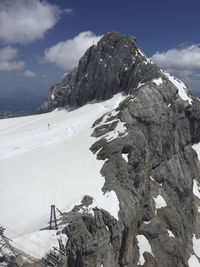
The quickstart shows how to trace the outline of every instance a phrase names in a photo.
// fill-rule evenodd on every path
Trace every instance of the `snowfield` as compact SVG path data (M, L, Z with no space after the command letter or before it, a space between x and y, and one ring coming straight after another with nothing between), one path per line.
M47 225L49 220L51 204L55 204L61 211L68 211L83 198L86 194L92 196L99 207L105 209L117 219L118 219L119 204L118 199L114 191L108 192L104 195L101 189L104 183L104 178L99 174L104 162L96 160L96 156L89 149L96 139L90 136L93 130L91 127L94 121L105 113L111 111L116 108L125 97L123 94L117 94L112 99L102 102L88 104L80 108L72 110L56 110L52 112L39 115L17 118L0 120L0 166L1 180L0 211L1 217L0 224L9 229L13 229L19 233L26 234L37 230Z

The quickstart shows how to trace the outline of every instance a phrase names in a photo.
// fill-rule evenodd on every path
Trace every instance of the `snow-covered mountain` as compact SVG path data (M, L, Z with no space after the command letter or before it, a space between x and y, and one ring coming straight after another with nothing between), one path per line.
M200 266L200 148L200 102L186 85L151 62L138 47L134 37L108 32L97 45L90 47L80 61L78 67L65 77L62 82L52 87L46 100L39 110L40 115L0 120L0 165L1 181L0 208L1 219L0 225L7 229L4 233L13 240L13 246L30 254L37 259L41 258L54 246L58 246L57 239L63 239L66 254L64 266L74 267L79 266L115 267L120 266L159 266L196 267ZM57 213L59 227L58 236L54 230L37 231L42 228L47 229L50 215L50 208L53 203L62 213ZM34 263L28 264L34 266L41 266Z

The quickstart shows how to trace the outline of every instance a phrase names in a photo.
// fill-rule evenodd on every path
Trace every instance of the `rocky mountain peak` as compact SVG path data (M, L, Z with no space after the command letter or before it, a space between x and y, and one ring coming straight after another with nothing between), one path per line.
M71 73L67 74L61 82L52 86L46 100L40 108L39 113L50 111L58 107L64 107L65 105L74 106L81 106L92 100L105 100L110 98L115 94L122 91L128 92L133 88L137 87L140 82L145 82L157 77L160 77L159 68L146 58L143 52L138 48L136 40L134 37L113 32L111 32L104 35L97 44L92 46L88 49L80 60L77 68L73 69Z
M100 40L97 45L97 48L102 52L109 55L114 56L119 52L125 50L125 53L131 53L134 55L135 54L135 50L138 49L137 42L135 38L129 35L123 35L116 32L109 32L103 36Z
M136 266L155 267L189 267L200 266L200 254L199 250L200 238L200 166L196 151L200 152L200 102L186 85L179 80L165 72L148 59L138 47L134 37L111 32L107 34L95 45L89 48L79 62L78 67L65 77L61 83L54 85L51 89L48 97L39 111L44 112L50 111L57 107L72 106L81 106L92 100L105 100L122 91L126 93L122 101L112 110L96 120L92 125L94 142L90 149L96 156L97 160L103 160L104 164L101 170L101 174L105 179L102 192L115 192L119 202L118 219L114 218L111 214L93 203L92 215L89 211L89 207L94 199L75 207L68 215L66 220L67 225L63 231L68 235L68 240L66 251L68 259L68 266L72 267L79 266L132 267Z

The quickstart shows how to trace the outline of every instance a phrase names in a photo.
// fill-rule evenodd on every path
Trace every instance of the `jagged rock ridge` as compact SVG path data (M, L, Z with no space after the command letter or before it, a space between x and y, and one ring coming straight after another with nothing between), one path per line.
M66 105L80 106L93 99L101 100L106 99L120 91L128 93L126 98L113 113L107 114L97 120L93 125L94 130L93 135L97 140L90 149L96 155L98 160L106 160L101 172L105 179L104 191L115 190L120 203L119 220L115 220L108 212L94 207L92 215L87 209L93 201L88 197L84 198L81 205L74 208L67 216L66 220L68 224L64 230L69 237L66 249L68 258L67 266L110 267L122 266L169 267L173 266L182 267L193 266L192 261L199 263L200 253L196 251L194 242L198 243L200 239L200 214L198 209L200 205L200 199L193 194L195 186L200 185L200 167L196 152L191 145L200 142L200 102L189 89L179 81L166 73L147 59L137 46L135 39L129 36L110 32L101 39L97 45L90 47L80 61L78 68L74 70L59 84L51 88L48 98L39 111L44 112ZM118 133L118 137L108 139L106 135L112 133L121 122L126 128L126 134ZM141 249L141 244L146 242L150 248L143 253ZM84 212L79 211L84 207L86 207Z

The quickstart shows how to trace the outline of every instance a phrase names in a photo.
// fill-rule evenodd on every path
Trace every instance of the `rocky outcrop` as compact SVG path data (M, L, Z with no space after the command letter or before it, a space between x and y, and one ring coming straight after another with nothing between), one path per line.
M106 99L120 91L126 91L127 97L119 105L113 113L109 113L98 119L93 125L94 130L92 135L98 139L91 147L91 151L96 154L97 160L106 160L100 173L105 177L104 192L114 190L120 202L119 221L104 210L90 207L93 201L90 197L85 197L81 204L68 213L66 219L67 225L63 231L68 235L68 241L66 251L68 259L66 266L73 267L85 266L90 267L121 267L125 266L166 267L176 267L199 266L197 265L190 265L192 260L196 261L200 260L200 252L196 252L195 243L200 242L200 199L192 193L194 186L200 184L200 165L195 150L191 147L195 143L200 142L200 102L186 86L176 79L164 72L145 57L138 47L136 41L133 37L121 35L114 33L108 33L100 41L97 46L92 46L81 59L78 68L64 78L62 83L52 87L48 98L41 108L39 112L51 110L56 107L61 107L67 104L71 106L80 106L93 99L101 100ZM118 125L123 125L126 131L122 132L117 130Z

